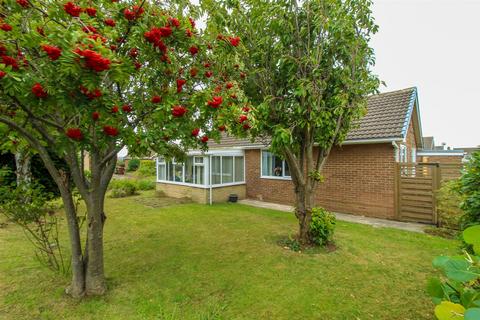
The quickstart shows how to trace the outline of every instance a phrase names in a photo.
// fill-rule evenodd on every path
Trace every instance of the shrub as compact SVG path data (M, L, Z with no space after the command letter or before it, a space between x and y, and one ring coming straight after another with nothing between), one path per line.
M137 184L133 181L125 179L113 180L110 183L109 187L111 190L111 197L114 198L118 198L130 196L136 194L137 189Z
M462 227L465 228L471 225L480 224L480 152L474 152L466 166L463 174L460 178L458 191L463 200L460 206L464 213L464 215L461 220Z
M139 168L140 164L140 160L136 158L135 158L128 161L127 170L128 172L132 172L135 171Z
M442 184L441 188L437 192L437 204L439 224L440 227L449 229L458 230L460 229L460 223L463 212L460 206L462 199L458 192L459 184L459 180L452 180L446 182Z
M335 227L336 223L336 219L335 215L323 208L319 207L312 209L312 219L310 225L310 231L314 242L318 245L324 246L325 245L332 241Z
M444 256L440 256L434 259L433 265L442 272L442 277L430 279L427 288L428 293L432 296L433 301L436 305L435 310L435 315L440 320L455 319L459 319L471 320L480 319L480 225L475 225L464 230L463 235L464 241L473 247L474 254L470 255L465 250L463 256L456 256L452 257Z
M20 226L23 230L27 238L32 244L35 249L35 256L40 262L56 272L67 274L69 270L69 259L63 251L59 240L58 227L60 217L56 213L61 207L53 201L54 197L52 193L47 192L43 186L35 182L28 184L23 184L17 185L13 184L0 186L0 214L4 215L12 222Z
M139 177L143 177L154 176L156 173L156 162L152 160L142 160L141 159L140 164L138 171L138 175Z
M141 191L147 190L151 190L155 189L155 181L143 179L144 180L137 180L137 186L138 190L143 190Z

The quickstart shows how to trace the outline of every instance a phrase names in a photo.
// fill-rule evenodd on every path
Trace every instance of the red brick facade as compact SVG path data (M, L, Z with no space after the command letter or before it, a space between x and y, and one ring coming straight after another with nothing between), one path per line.
M318 187L316 195L317 203L332 211L342 212L375 217L395 219L394 200L394 183L395 165L394 148L390 143L378 144L347 145L333 149L323 172L326 181ZM261 178L260 165L261 150L245 150L246 162L246 175L247 197L260 200L294 205L294 194L292 181L275 179Z

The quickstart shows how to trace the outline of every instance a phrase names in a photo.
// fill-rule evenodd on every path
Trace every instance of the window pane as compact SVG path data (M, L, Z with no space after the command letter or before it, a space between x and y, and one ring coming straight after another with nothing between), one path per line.
M158 180L162 180L162 181L166 180L166 165L164 164L159 164L158 167Z
M203 164L204 162L204 158L202 157L194 157L195 163L196 164Z
M265 176L271 176L272 174L272 158L273 156L270 152L266 151L262 151L262 175Z
M183 164L179 163L174 165L174 181L177 182L183 182Z
M277 156L273 156L273 161L272 159L273 166L273 170L272 175L280 177L283 176L283 170L282 166L283 166L282 160L278 157Z
M213 156L212 158L212 162L211 166L212 166L211 170L212 180L212 184L220 184L221 182L220 162L220 157L218 156Z
M288 177L292 176L290 174L289 166L288 168L288 164L285 160L284 163L284 167L285 169L284 176Z
M231 156L225 156L223 157L222 158L222 182L223 184L228 183L232 183L233 181L233 157Z
M204 183L204 166L195 166L195 182L193 183L203 185Z
M165 163L165 158L163 157L158 157L158 162L161 163Z
M193 157L187 157L185 163L185 183L193 183L194 179L193 178L194 167L193 166Z
M172 162L168 162L167 164L168 170L168 179L166 180L170 181L174 181L174 173L173 166Z
M244 157L242 156L240 157L235 157L235 182L243 182L244 180Z

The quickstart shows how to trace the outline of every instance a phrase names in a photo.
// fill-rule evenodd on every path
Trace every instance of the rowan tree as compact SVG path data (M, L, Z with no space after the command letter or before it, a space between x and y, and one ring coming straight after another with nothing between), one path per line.
M237 81L240 76L237 57L240 46L227 37L219 39L198 29L194 19L200 12L187 2L172 3L156 1L64 1L11 0L2 2L0 29L0 122L23 139L39 154L60 190L68 225L72 258L72 280L67 292L76 297L103 294L106 289L103 255L103 228L105 221L104 201L107 187L114 171L118 151L125 145L132 154L140 154L151 150L168 155L180 155L189 148L205 148L209 138L218 138L220 127L232 117L230 110L235 108L237 94L241 97ZM72 195L72 188L78 189L87 209L86 236L83 244ZM56 166L46 147L67 163L68 171ZM85 169L84 156L87 152L90 158L90 167ZM84 174L88 168L91 175Z
M232 1L204 1L203 5L208 12L210 29L219 32L224 31L237 35L249 53L242 56L246 79L244 90L252 105L238 106L240 115L229 128L232 134L270 141L270 150L285 159L290 170L295 192L295 214L299 222L299 239L302 244L310 246L313 242L310 226L312 210L315 206L315 188L322 180L322 170L333 146L341 144L352 125L365 111L367 96L376 92L379 82L371 69L374 62L374 52L369 45L370 37L378 30L371 15L371 0L309 0L305 1L289 0L276 1L262 0L236 0Z

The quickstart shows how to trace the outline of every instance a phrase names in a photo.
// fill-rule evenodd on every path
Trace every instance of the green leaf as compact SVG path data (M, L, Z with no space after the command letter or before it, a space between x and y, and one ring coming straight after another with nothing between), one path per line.
M435 316L436 316L438 320L459 320L464 319L464 315L465 309L462 305L450 302L451 301L443 301L443 302L435 307Z
M480 274L476 268L472 268L471 263L464 259L459 258L455 259L451 259L445 264L444 269L447 276L449 278L456 281L466 282L469 281L474 280L480 277Z
M466 310L464 319L467 320L479 320L480 318L480 308L471 308Z
M427 291L429 295L435 298L443 298L444 296L444 292L443 288L442 283L438 278L430 278L428 281L427 287Z
M463 237L465 242L469 244L473 244L480 243L480 225L477 225L469 227L463 231Z

